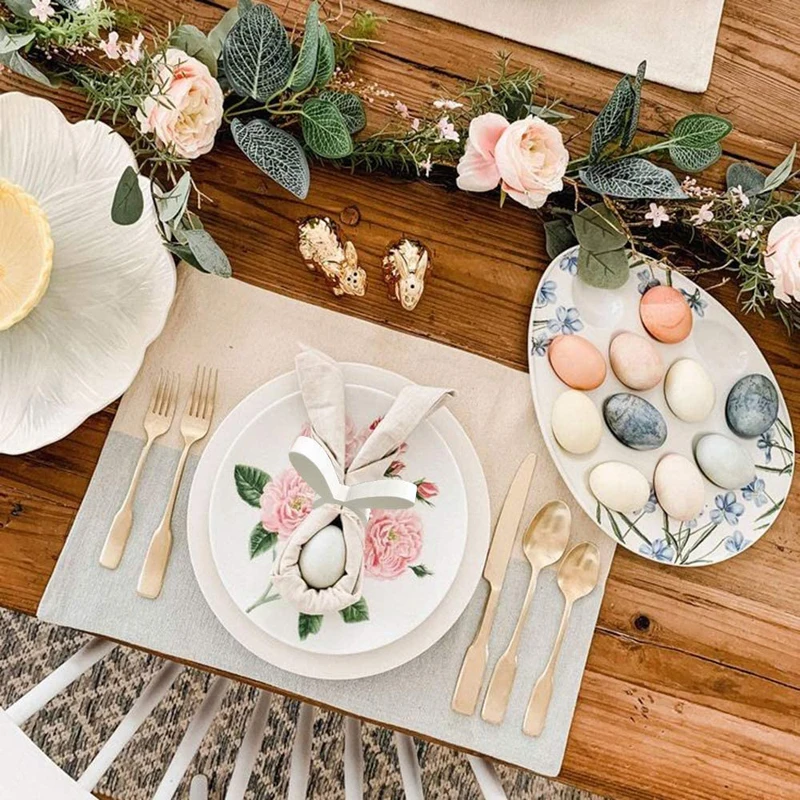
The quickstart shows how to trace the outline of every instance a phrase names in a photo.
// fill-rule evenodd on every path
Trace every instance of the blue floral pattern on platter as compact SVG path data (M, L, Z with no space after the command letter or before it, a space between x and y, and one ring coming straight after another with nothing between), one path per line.
M680 521L669 517L660 506L653 490L643 508L626 515L600 504L590 493L586 476L591 468L605 459L590 456L571 457L558 447L549 428L549 408L556 393L568 389L553 375L547 356L551 342L557 336L578 334L598 339L596 309L587 307L591 293L573 291L577 278L578 247L574 247L555 259L544 273L536 293L529 325L529 368L534 399L542 433L563 478L584 509L608 535L633 552L661 564L692 567L717 563L742 553L761 537L775 521L790 491L794 466L794 439L785 403L781 395L779 417L770 429L755 439L743 441L724 426L724 414L717 430L735 439L747 449L756 464L756 476L750 483L735 490L723 490L706 481L706 505L694 520ZM660 264L641 260L631 264L631 276L625 287L614 292L619 297L639 297L655 285L671 285L682 293L692 311L696 331L709 324L714 337L718 328L741 328L718 302L685 276L667 270ZM558 385L539 406L536 383L537 377ZM614 391L606 384L589 394L599 409L602 399ZM747 372L761 372L772 377L768 367L758 354ZM620 444L614 459L631 463L630 451ZM665 354L666 366L683 354L678 350ZM669 437L665 446L657 452L656 459L671 451ZM717 404L724 403L726 388L719 386ZM741 329L750 349L757 351L757 347ZM574 461L571 475L561 462ZM621 328L609 325L608 334ZM652 392L663 392L662 386ZM652 481L652 468L647 476Z

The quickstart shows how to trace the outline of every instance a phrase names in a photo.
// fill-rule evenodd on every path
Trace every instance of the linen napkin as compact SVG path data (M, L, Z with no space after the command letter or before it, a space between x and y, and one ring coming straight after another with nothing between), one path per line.
M417 425L440 406L453 393L445 389L417 386L405 387L350 461L346 450L346 412L344 375L338 363L320 351L309 349L299 353L294 362L302 397L310 420L310 436L326 451L340 481L349 486L381 479L403 443ZM273 584L282 597L305 614L319 614L341 610L355 603L361 598L363 574L364 519L359 512L335 503L324 503L315 508L289 537L273 568ZM301 573L299 562L303 546L323 528L339 520L342 529L345 549L345 562L343 575L330 587L319 589L309 586Z

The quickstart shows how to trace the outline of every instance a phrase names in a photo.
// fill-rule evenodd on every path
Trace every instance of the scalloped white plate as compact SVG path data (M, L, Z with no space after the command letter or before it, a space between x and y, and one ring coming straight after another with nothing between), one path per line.
M54 263L49 286L39 305L24 319L0 334L0 453L17 454L36 449L64 437L89 417L125 392L140 368L146 348L162 330L174 295L176 278L173 259L162 245L148 189L144 213L136 224L121 227L111 220L112 201L119 178L127 166L137 166L132 151L123 138L103 123L88 120L70 124L56 106L48 101L18 93L0 95L0 177L17 184L38 200L48 217L54 242Z

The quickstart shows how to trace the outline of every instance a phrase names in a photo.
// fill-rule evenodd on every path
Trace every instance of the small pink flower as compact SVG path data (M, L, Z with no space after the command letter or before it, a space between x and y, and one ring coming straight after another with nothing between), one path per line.
M418 132L420 128L421 122L422 121L418 118L413 118L415 119L411 120L410 127L414 132Z
M440 99L433 101L432 106L438 109L454 110L463 107L463 103L447 99Z
M390 464L385 473L385 477L395 477L399 476L401 472L405 469L406 465L402 461L394 460Z
M33 0L33 7L29 10L29 14L41 23L47 22L47 20L55 15L55 10L51 4L51 0Z
M670 216L666 211L663 206L658 205L655 203L650 203L650 211L644 215L645 219L650 219L653 227L657 228L661 226L662 222L667 222L670 220Z
M128 62L132 65L138 64L142 56L142 46L144 42L144 35L140 32L136 37L132 39L130 43L125 45L125 50L122 55L122 59Z
M99 49L102 50L108 59L116 60L120 58L121 54L119 43L119 34L115 31L109 32L107 40L100 40Z
M400 116L405 119L410 119L411 117L408 107L403 103L399 99L395 104L395 109Z
M750 205L750 199L745 193L740 185L739 185L730 189L730 194L733 199L737 201L744 209Z
M444 116L437 122L436 127L438 134L438 139L440 140L459 141L459 136L455 129L454 125L450 122L448 117Z
M431 160L430 155L428 155L425 160L419 163L419 168L423 170L426 177L429 177L433 164Z
M713 203L709 202L704 204L698 209L697 213L691 216L690 220L697 228L714 219L714 214L711 210Z
M311 511L315 493L293 468L287 468L267 484L261 497L261 523L266 530L276 532L280 538L288 538Z
M429 500L434 497L438 496L439 492L438 486L433 482L422 480L416 484L417 486L417 493L418 497L424 500Z
M423 526L421 518L412 510L405 509L400 511L379 510L373 511L366 529L364 551L365 570L371 576L380 579L393 579L402 575L412 562L418 559L422 548Z

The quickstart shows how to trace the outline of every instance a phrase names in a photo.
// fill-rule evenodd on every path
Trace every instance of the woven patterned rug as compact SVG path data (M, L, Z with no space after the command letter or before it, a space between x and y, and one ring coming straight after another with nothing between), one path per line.
M68 774L79 776L162 662L158 659L120 646L40 712L23 727L28 736ZM209 675L187 668L98 785L97 792L121 800L149 800L208 685ZM0 609L0 706L8 706L44 677L88 639L85 635L42 623L32 618ZM257 690L238 683L228 693L176 797L186 799L190 777L201 772L209 777L211 800L222 800ZM247 800L270 800L284 796L288 785L288 766L299 703L278 698L272 703L266 735L250 783ZM337 713L319 711L316 720L308 797L332 800L343 797L343 720ZM417 741L426 797L478 800L482 797L466 760L451 749ZM391 731L366 724L362 733L365 762L365 798L386 800L404 797ZM498 773L510 798L538 800L599 800L603 799L534 775L498 766Z

